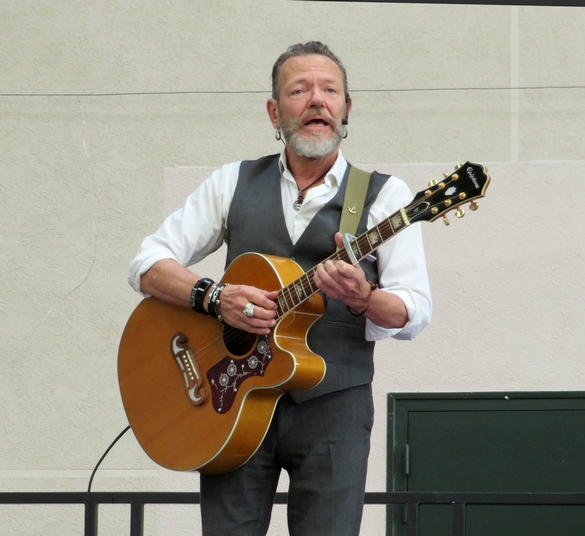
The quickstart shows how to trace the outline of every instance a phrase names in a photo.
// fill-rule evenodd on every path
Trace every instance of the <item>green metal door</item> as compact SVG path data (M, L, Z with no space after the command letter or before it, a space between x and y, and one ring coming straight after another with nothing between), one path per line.
M388 444L389 448L388 491L505 492L585 492L585 393L565 393L389 394ZM466 536L585 536L585 507L547 506L489 506L469 505L466 514ZM420 536L453 536L452 511L451 506L423 505L420 509ZM404 507L389 507L388 533L397 536L405 533Z

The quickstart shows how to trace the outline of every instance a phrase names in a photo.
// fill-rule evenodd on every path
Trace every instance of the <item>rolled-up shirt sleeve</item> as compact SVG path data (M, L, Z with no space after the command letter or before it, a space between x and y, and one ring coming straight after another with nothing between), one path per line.
M157 231L144 239L137 254L131 262L129 268L128 281L132 288L144 296L149 296L142 292L140 286L141 275L148 271L156 262L165 259L172 259L184 266L195 264L220 247L224 239L226 222L229 209L239 171L239 162L225 165L217 170L196 189L187 199L183 207L167 217Z
M379 340L389 337L405 340L412 340L429 323L432 311L432 302L425 257L420 223L413 223L377 249L380 290L393 293L401 298L407 308L408 322L401 328L386 329L366 320L366 340ZM392 176L379 194L369 213L368 228L377 225L398 210L408 205L414 197L405 182Z

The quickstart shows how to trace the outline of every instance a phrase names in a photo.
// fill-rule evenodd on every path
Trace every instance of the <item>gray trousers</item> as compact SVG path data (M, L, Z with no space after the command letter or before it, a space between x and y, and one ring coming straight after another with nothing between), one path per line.
M373 412L371 385L364 385L329 394L298 404L285 394L278 403L272 423L262 445L250 460L236 471L221 475L201 475L201 504L203 536L264 536L268 530L275 492L282 467L289 473L290 482L287 515L290 536L358 536L362 515Z

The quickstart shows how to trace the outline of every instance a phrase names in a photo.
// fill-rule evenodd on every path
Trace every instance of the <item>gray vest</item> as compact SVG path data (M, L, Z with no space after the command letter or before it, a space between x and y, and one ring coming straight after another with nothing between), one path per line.
M293 259L306 271L315 266L336 251L334 235L339 229L349 167L337 194L318 211L296 244L292 244L283 216L278 155L271 155L252 161L242 161L238 181L227 219L227 253L226 266L241 253L254 252L275 255ZM324 358L327 364L326 376L318 386L308 391L290 393L297 402L307 400L323 394L372 382L374 370L373 360L374 342L365 340L365 318L351 315L343 302L325 297L325 312L310 328L307 338L309 348ZM365 233L369 210L389 176L374 172L371 178L362 215L357 234ZM362 260L361 265L370 281L378 282L377 264Z

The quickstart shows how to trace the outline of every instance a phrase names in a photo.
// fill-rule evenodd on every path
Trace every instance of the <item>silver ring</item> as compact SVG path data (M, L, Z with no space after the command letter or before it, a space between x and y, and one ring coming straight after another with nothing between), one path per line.
M243 310L244 315L250 318L254 317L254 304L248 302L244 309Z

